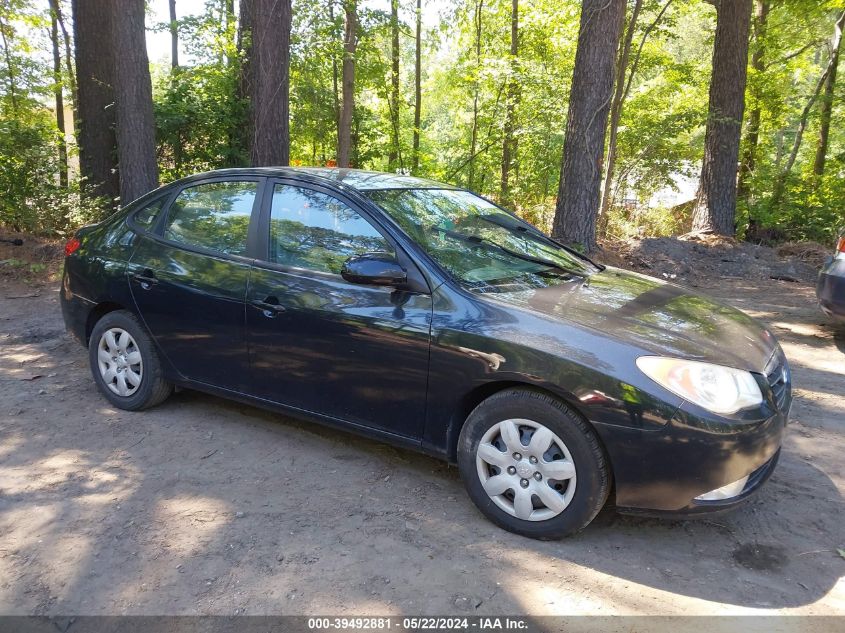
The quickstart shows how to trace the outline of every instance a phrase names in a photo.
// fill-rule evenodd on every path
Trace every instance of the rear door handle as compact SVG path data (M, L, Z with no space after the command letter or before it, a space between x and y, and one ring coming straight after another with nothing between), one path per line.
M253 301L253 305L261 309L264 315L269 318L273 318L278 314L286 311L285 307L279 304L278 298L274 296L269 296L262 300Z
M142 289L146 290L159 282L152 271L147 269L140 273L137 274L132 277L141 285Z

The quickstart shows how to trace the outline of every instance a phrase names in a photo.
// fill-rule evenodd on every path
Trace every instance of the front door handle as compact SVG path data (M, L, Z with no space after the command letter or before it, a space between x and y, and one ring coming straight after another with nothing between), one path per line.
M133 276L133 277L140 285L142 289L147 290L153 285L159 282L157 278L156 278L154 273L149 269L145 269L144 271Z
M273 318L280 313L285 312L286 308L280 304L278 298L274 296L269 296L265 298L266 299L254 301L253 305L261 309L265 317Z

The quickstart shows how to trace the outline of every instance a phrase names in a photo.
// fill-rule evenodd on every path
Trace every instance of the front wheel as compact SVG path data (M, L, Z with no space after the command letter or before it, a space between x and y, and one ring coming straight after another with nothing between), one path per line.
M459 437L458 456L459 469L469 495L483 513L501 528L532 538L549 539L571 535L589 524L602 508L609 494L609 471L604 453L595 434L584 420L563 403L542 393L528 389L509 389L496 394L481 403L469 416Z
M101 393L116 407L127 410L139 410L151 407L163 401L172 391L172 385L163 379L159 360L153 342L133 315L127 311L121 310L107 313L94 326L89 342L89 361L94 379Z

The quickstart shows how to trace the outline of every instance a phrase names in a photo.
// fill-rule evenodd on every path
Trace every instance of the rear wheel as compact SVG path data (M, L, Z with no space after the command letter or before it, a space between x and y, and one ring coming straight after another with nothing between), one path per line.
M89 341L89 361L94 379L102 394L116 407L128 410L139 410L151 407L163 401L172 391L172 385L163 379L159 360L154 345L135 317L127 311L121 310L107 313L96 323Z
M459 439L458 459L461 475L470 496L482 512L496 524L510 531L530 537L544 539L559 538L575 533L590 523L605 503L609 490L609 474L605 457L596 435L584 420L562 402L539 392L528 389L509 389L494 395L480 404L468 417Z

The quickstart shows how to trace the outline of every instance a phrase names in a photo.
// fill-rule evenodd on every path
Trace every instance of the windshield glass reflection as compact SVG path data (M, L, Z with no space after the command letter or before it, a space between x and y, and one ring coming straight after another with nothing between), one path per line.
M445 189L369 190L366 194L392 218L434 259L468 288L480 292L512 292L556 285L574 278L584 278L598 271L592 264L561 247L535 228L486 200L466 191Z

